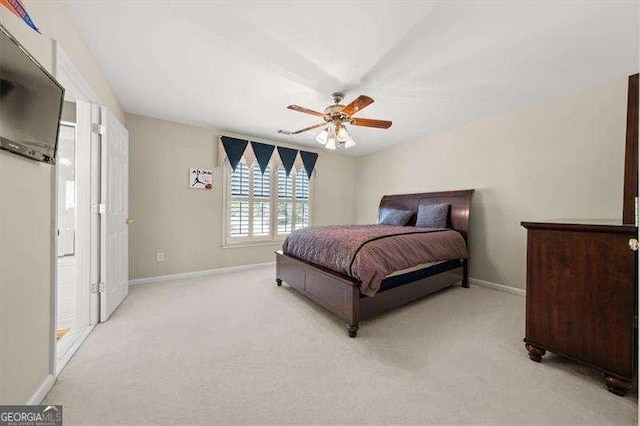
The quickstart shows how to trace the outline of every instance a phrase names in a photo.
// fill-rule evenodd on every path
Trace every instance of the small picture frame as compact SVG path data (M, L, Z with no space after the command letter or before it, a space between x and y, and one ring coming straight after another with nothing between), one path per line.
M195 168L191 168L189 175L189 187L193 189L197 189L212 190L213 173L212 170L201 169Z

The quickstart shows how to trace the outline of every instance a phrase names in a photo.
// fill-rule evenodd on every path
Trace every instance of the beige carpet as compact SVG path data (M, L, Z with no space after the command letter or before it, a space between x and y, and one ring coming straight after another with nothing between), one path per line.
M490 423L602 423L637 424L637 395L620 398L606 391L599 373L549 354L540 365L529 360L522 344L524 321L524 298L477 286L467 289L454 287L362 324L358 338L349 339L342 323L286 286L276 287L272 267L201 278L132 287L128 298L108 322L98 326L60 376L45 403L64 405L65 423Z

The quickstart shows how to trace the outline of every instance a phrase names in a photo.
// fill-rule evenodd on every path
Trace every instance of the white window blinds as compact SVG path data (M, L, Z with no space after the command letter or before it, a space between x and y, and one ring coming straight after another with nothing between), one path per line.
M250 209L249 196L249 166L243 161L238 164L235 171L231 175L231 182L230 223L230 236L249 236L249 213Z
M257 162L253 168L253 236L268 236L270 233L270 206L271 202L270 198L271 192L271 168L267 167L263 175Z
M296 171L294 168L288 177L283 167L275 169L268 165L263 174L257 162L248 166L243 158L234 172L228 169L228 186L226 192L227 218L226 244L242 243L249 241L272 241L281 240L294 230L302 228L310 225L310 213L311 187L309 178L304 170Z

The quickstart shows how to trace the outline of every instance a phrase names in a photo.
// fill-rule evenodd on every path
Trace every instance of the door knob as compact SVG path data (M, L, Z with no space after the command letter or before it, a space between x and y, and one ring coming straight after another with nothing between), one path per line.
M640 246L640 244L638 240L634 238L630 239L629 240L629 248L634 251L637 251Z
M132 218L127 218L125 222L127 224L125 225L130 225L134 223L134 219Z

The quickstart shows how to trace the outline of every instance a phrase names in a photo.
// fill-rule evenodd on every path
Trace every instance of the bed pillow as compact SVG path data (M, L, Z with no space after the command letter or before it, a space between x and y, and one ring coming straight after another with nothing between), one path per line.
M431 228L446 228L448 216L449 216L450 204L436 204L432 205L419 205L418 210L416 223L416 227Z
M414 214L414 211L409 211L401 210L391 209L380 222L380 224L384 225L405 226L410 220Z

